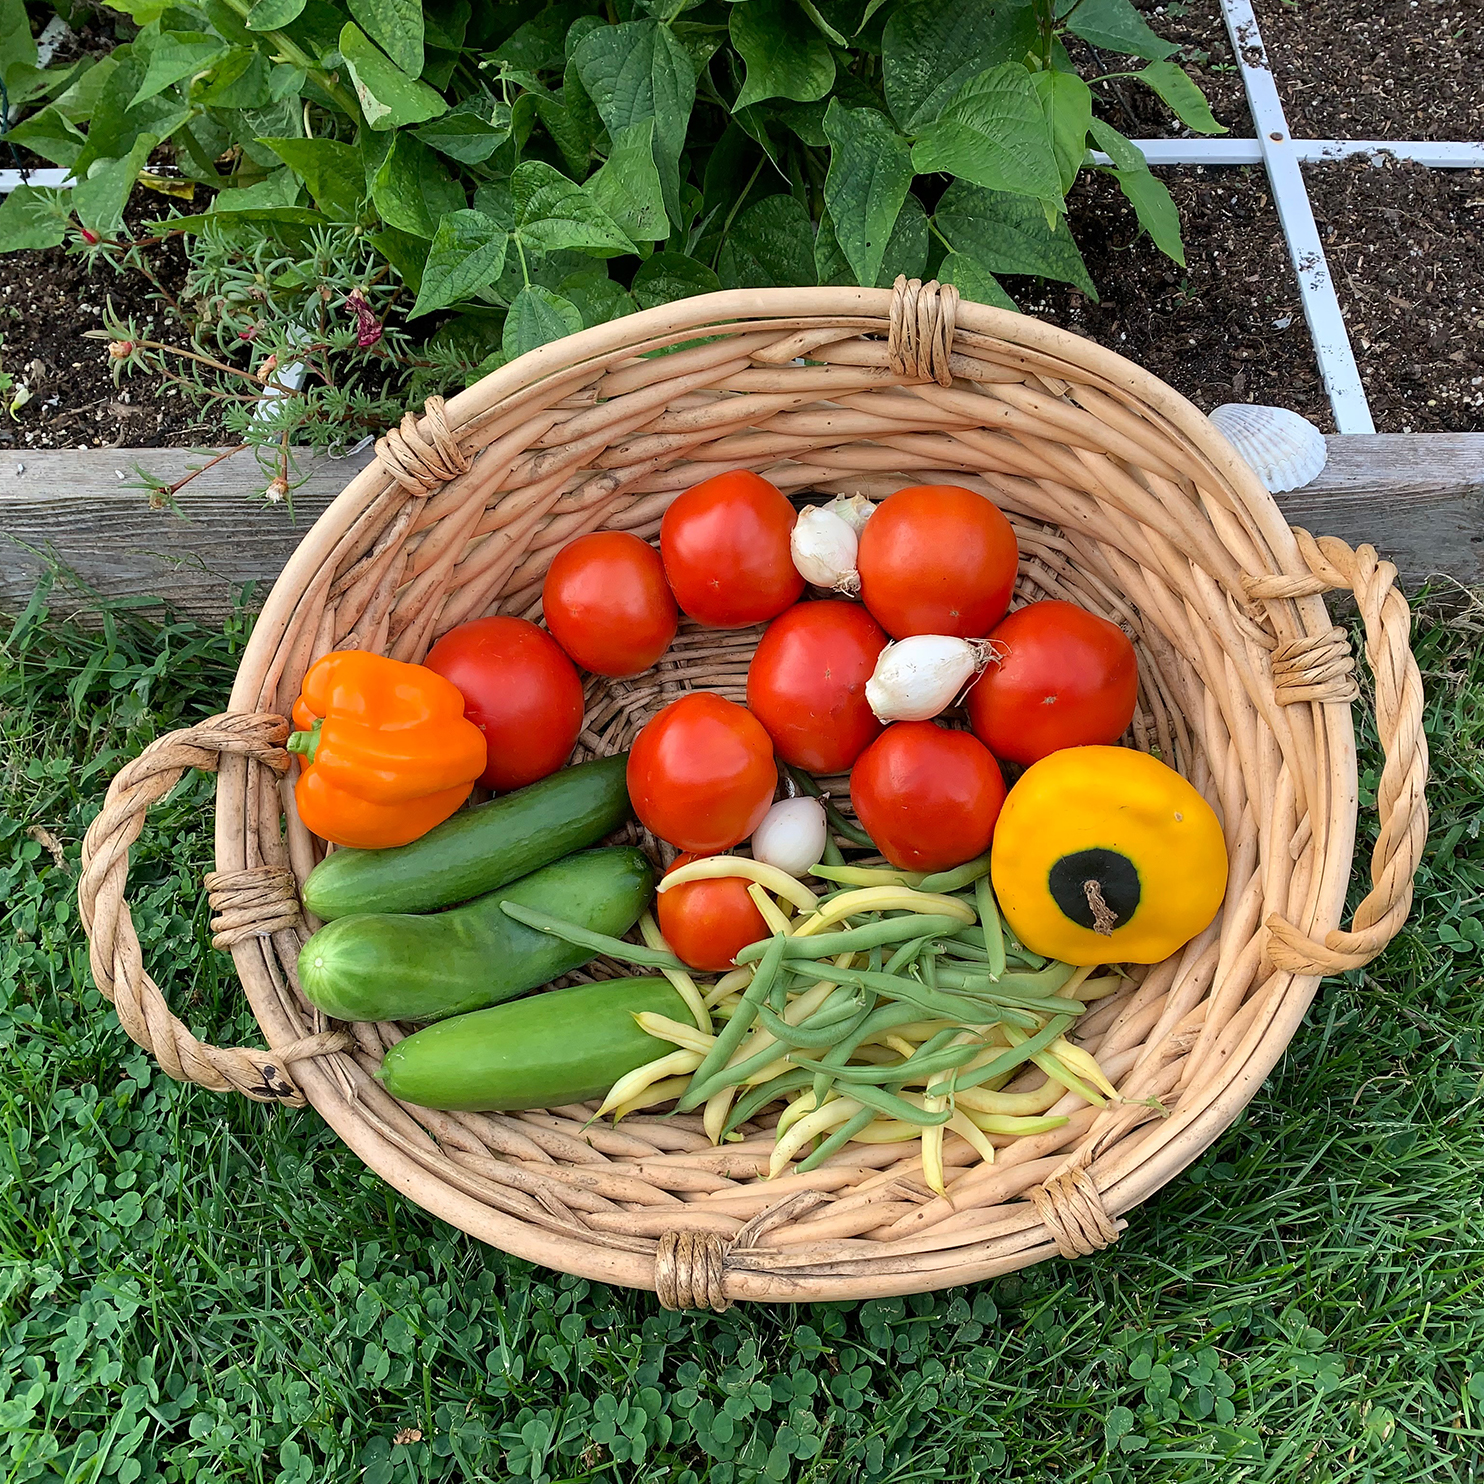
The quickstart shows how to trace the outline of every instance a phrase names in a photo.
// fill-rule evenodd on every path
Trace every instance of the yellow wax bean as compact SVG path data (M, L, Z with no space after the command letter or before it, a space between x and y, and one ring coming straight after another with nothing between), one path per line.
M755 882L751 882L747 888L748 895L757 907L771 933L789 936L792 930L790 920L761 886Z
M818 898L811 890L782 870L745 857L722 855L695 860L665 875L658 884L657 890L662 893L678 885L693 881L742 876L790 902L801 911L814 911L818 905Z
M711 1018L703 995L689 973L669 968L660 970L681 996L691 1013L699 1030L709 1033L711 1029ZM664 938L652 914L646 911L641 917L639 926L644 943L649 947L674 953Z
M653 1083L661 1079L692 1072L702 1063L703 1053L687 1049L681 1049L660 1057L624 1075L613 1086L595 1116L600 1117L625 1103L630 1102Z
M848 1097L841 1097L828 1102L821 1108L810 1112L795 1123L787 1133L779 1139L770 1157L769 1178L776 1177L791 1160L817 1136L847 1121L862 1109L860 1104Z
M663 1079L653 1084L636 1097L614 1109L613 1116L615 1123L630 1114L680 1097L689 1085L690 1079L687 1075Z
M861 913L900 910L926 914L951 916L969 925L976 921L974 911L959 898L894 886L878 886L847 892L825 904L795 930L794 937L814 936L850 916Z

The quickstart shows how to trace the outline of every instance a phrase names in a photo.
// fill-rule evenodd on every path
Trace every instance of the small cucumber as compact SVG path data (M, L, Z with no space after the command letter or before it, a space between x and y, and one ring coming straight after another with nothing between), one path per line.
M632 816L625 779L627 754L577 764L500 798L459 812L408 845L381 850L338 849L312 870L303 887L303 902L308 911L326 922L355 913L399 913L428 911L480 897L570 853L595 844Z
M390 1094L423 1107L456 1111L500 1111L551 1107L603 1096L620 1077L675 1048L639 1029L633 1015L645 1010L690 1024L690 1016L679 994L661 977L640 977L598 982L545 993L441 1022L416 1032L387 1051L378 1074Z
M493 1005L537 987L591 959L592 953L516 922L499 909L503 900L545 911L595 931L620 936L634 925L650 900L654 882L652 867L641 851L627 847L582 851L463 906L438 914L354 914L329 923L306 942L297 961L300 984L310 1002L337 1019L352 1021L433 1020Z

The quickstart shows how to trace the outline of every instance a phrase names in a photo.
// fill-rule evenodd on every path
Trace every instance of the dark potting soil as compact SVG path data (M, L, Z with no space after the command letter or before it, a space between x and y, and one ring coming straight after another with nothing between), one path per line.
M1434 170L1378 156L1374 159L1306 167L1304 176L1378 432L1484 431L1484 171Z
M1158 170L1180 211L1187 261L1184 269L1156 250L1109 176L1083 175L1068 198L1070 224L1101 297L1096 304L1066 285L1041 285L1030 279L1006 279L1006 286L1024 310L1083 334L1121 353L1175 388L1204 411L1229 401L1271 403L1303 414L1327 432L1334 428L1301 310L1296 282L1263 170L1259 167L1187 168Z
M1476 0L1254 0L1254 9L1290 127L1298 138L1484 141L1484 7Z
M87 331L103 329L105 308L126 319L132 317L143 338L175 345L189 345L187 330L140 272L122 272L61 247L0 255L0 368L28 387L32 398L12 416L0 415L0 448L207 446L222 443L226 436L214 410L201 414L179 389L137 371L114 384L107 342L84 338ZM150 268L167 292L178 296L186 276L185 257L178 236L148 249ZM137 239L148 235L149 224L163 213L162 198L140 189L131 202L125 220Z

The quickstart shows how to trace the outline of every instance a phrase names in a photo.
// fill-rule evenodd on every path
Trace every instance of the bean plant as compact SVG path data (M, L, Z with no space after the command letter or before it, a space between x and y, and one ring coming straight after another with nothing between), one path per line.
M338 441L385 424L412 395L469 381L522 352L585 326L708 290L776 285L890 285L899 273L953 282L966 297L1014 309L999 276L1033 274L1097 293L1067 223L1066 194L1084 169L1110 173L1158 248L1183 264L1178 216L1169 194L1128 140L1099 115L1102 90L1121 79L1146 84L1191 130L1222 132L1197 87L1129 0L515 0L113 0L123 42L104 58L41 69L24 0L0 0L0 76L7 90L8 143L71 170L71 190L24 184L0 204L0 251L61 246L145 273L155 244L183 233L191 267L184 297L169 300L195 337L193 357L154 346L119 319L106 327L118 371L144 366L225 403L227 426L258 445ZM170 201L170 214L144 230L124 224L126 207L139 184Z

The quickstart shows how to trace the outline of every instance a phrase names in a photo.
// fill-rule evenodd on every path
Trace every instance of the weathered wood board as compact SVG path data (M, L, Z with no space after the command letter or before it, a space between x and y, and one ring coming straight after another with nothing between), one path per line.
M260 603L300 538L334 496L373 455L307 461L308 481L294 493L293 506L269 506L249 494L255 472L242 455L213 466L179 493L176 510L152 510L134 471L136 465L172 482L203 462L203 455L175 449L20 451L0 461L0 609L23 608L48 561L72 570L89 589L106 596L164 596L179 612L213 620L227 611L243 588L252 585ZM1277 497L1289 520L1314 532L1372 544L1396 563L1409 590L1440 574L1468 586L1484 585L1484 433L1451 435L1331 436L1329 465L1314 485Z

